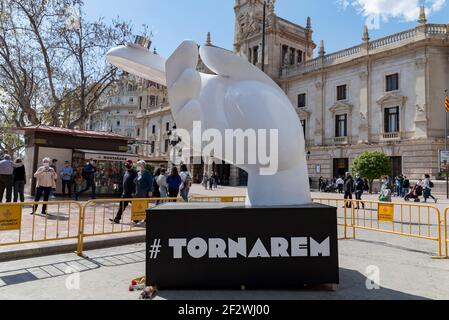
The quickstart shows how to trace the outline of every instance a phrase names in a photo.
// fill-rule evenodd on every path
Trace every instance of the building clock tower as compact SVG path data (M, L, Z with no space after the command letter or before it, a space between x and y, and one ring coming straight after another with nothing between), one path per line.
M265 66L265 72L276 81L279 79L283 69L288 66L299 64L312 58L314 49L317 46L313 43L310 17L307 21L307 27L302 27L276 16L275 11L276 0L266 0L266 32L265 61L262 62L263 8L264 10L264 0L236 0L234 9L235 13L235 32L234 51L238 54L245 57L253 64L261 68L263 62Z

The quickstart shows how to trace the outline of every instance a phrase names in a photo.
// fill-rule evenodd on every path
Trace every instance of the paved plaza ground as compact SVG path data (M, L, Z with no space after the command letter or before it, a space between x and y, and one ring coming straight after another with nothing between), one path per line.
M340 268L341 284L336 292L327 291L322 288L312 288L300 290L278 291L160 291L157 299L182 300L293 300L324 299L338 300L361 299L449 299L449 260L432 260L429 254L430 248L415 240L398 239L388 235L361 233L358 241L350 240L340 241ZM73 254L66 254L0 263L0 300L7 299L105 299L138 300L139 293L127 291L131 279L144 275L144 243L86 252L90 259L82 259ZM367 276L372 275L373 270L379 270L379 289L367 288ZM70 274L74 270L81 270L79 274Z

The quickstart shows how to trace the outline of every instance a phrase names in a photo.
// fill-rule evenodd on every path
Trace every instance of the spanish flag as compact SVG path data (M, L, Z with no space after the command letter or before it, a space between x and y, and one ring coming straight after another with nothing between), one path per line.
M449 96L446 95L445 102L445 107L447 114L449 111Z

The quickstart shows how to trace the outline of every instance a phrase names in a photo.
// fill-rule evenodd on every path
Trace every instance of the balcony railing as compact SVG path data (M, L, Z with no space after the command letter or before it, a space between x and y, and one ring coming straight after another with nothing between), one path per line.
M382 135L382 139L385 140L399 140L400 138L400 134L399 132L395 132L393 133L383 133Z
M348 144L349 142L349 141L348 137L335 137L334 139L334 143L337 144Z
M422 30L422 26L420 26L379 39L368 42L368 45L362 44L330 54L318 57L308 61L284 68L282 74L284 77L304 74L334 65L334 64L346 62L350 57L351 59L364 56L373 53L369 51L377 51L383 49L387 50L392 47L402 42L407 43L423 40L423 34L426 39L432 38L437 39L441 39L441 36L448 37L449 35L449 26L444 24L426 24ZM363 50L364 46L368 50Z

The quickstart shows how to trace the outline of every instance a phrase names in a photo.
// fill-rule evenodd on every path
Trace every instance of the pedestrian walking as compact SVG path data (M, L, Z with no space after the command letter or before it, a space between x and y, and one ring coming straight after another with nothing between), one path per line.
M126 200L134 198L136 194L136 186L135 181L137 177L137 172L134 168L134 164L132 160L126 160L125 165L126 171L123 177L123 182L122 184L123 188L123 192L121 198ZM118 210L115 218L109 220L116 224L120 224L122 219L123 213L129 205L129 201L122 201Z
M157 184L159 189L160 197L161 199L169 197L168 196L168 187L169 187L167 183L166 169L164 168L163 167L160 171L160 175L157 178Z
M410 181L406 176L404 176L404 180L402 194L402 198L405 198L406 195L409 194L411 186Z
M138 167L137 176L135 180L136 190L136 198L149 198L153 196L154 187L153 184L154 178L152 174L146 169L146 162L142 160L138 162Z
M357 175L356 177L355 186L355 194L357 202L356 205L356 209L360 209L360 204L361 204L363 209L365 209L365 204L366 203L362 202L362 196L365 190L365 182L361 177Z
M76 193L82 190L83 187L82 187L84 180L81 173L82 169L77 169L74 175L73 182L74 180L74 193Z
M72 184L74 176L74 171L72 167L71 166L69 161L66 161L64 167L60 173L61 178L62 182L62 196L65 197L66 195L66 191L67 189L67 194L70 199L72 196Z
M209 190L212 191L213 191L213 188L215 181L213 176L211 176L209 180Z
M439 200L432 195L432 190L434 186L434 183L431 181L430 176L431 175L426 174L425 177L423 184L424 184L423 189L424 203L427 203L428 198L432 198L435 202L436 204L438 201Z
M153 182L152 180L153 189L152 198L158 199L162 197L161 196L159 189L159 185L157 183L157 179L159 178L161 171L161 167L160 167L156 169L153 174ZM156 205L157 205L161 202L158 200L156 200Z
M207 175L206 175L203 177L202 184L206 191L208 188L208 180L209 180Z
M323 183L323 179L324 181L323 177L320 177L318 183L319 192L322 192L323 191L322 187Z
M381 202L392 202L392 196L393 190L392 192L391 182L389 177L383 177L381 181L382 183L381 190L379 198L380 203Z
M56 180L58 176L55 170L51 166L51 158L44 158L42 162L43 166L38 169L34 175L34 177L36 180L36 185L37 187L34 202L39 202L43 196L44 205L42 205L42 211L41 211L43 215L47 215L47 203L49 200L52 189L54 185L54 181ZM38 206L36 203L33 207L32 215L36 213Z
M15 167L13 172L14 182L13 191L14 189L14 202L17 203L20 198L20 202L25 202L24 188L26 183L26 174L25 167L21 159L16 159L15 163L18 165L23 164L19 167Z
M184 163L181 167L180 177L182 182L180 188L180 194L182 198L183 198L185 202L189 202L189 194L193 181L190 173L187 167Z
M75 199L78 200L81 195L91 189L91 199L95 200L96 196L96 191L95 176L97 168L93 160L91 159L92 160L88 161L82 171L82 176L86 183L86 184L85 188L75 194Z
M395 192L397 197L401 197L403 192L403 187L404 179L402 175L396 177L395 182Z
M206 191L208 188L208 176L206 175L203 177L202 184Z
M55 179L53 184L52 187L51 193L50 195L50 199L54 199L56 198L55 196L57 185L57 179ZM50 167L56 172L58 172L57 167L58 160L57 159L53 159L51 164Z
M342 194L344 190L344 188L345 182L342 177L339 177L336 181L336 183L339 194Z
M214 178L214 188L217 189L218 189L219 179L218 173L215 173Z
M370 188L370 184L368 180L366 179L364 179L365 189L365 191L369 193L371 192Z
M180 187L182 183L182 180L178 172L178 171L177 167L173 167L171 171L171 173L167 178L168 189L170 198L177 198L179 194Z
M23 163L15 164L11 159L10 155L6 154L3 159L0 163L0 202L1 204L6 190L6 202L11 203L13 199L12 199L14 179L13 175L14 173L14 168L17 168L23 166Z
M346 206L347 208L351 208L352 204L351 200L353 199L354 185L355 187L354 180L349 172L347 172L345 176L344 185L344 198L347 202L346 201Z

